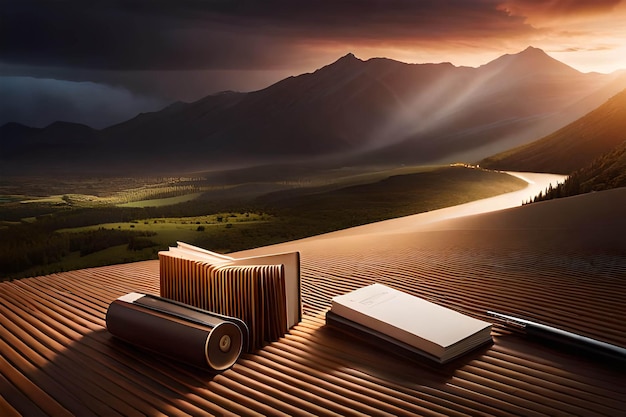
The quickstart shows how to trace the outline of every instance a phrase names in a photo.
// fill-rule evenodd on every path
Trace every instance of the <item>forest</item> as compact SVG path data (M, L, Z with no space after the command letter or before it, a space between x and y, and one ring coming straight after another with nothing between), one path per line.
M626 141L619 146L595 159L587 166L577 170L570 174L564 183L560 183L555 187L550 187L544 192L534 198L532 202L544 201L556 198L567 197L586 193L606 190L621 187L626 187Z
M156 258L158 252L181 240L223 253L232 252L306 237L359 225L446 207L519 189L526 185L523 181L503 173L459 167L434 168L411 174L387 176L382 179L344 186L310 186L294 187L247 198L216 198L216 194L208 191L196 198L176 204L145 207L122 207L112 204L99 204L88 207L48 204L0 204L0 279L10 279L41 275L73 269Z

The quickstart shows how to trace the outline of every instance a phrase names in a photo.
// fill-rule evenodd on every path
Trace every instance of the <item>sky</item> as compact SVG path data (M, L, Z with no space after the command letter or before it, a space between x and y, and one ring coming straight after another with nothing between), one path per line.
M209 94L225 90L252 91L264 88L286 77L313 71L350 52L362 59L385 57L408 63L450 62L455 65L477 67L505 54L517 53L529 46L541 48L551 56L583 72L612 72L626 67L626 0L242 0L1 0L0 8L0 125L11 121L41 128L56 120L77 121L99 129L125 120L141 112L157 110L174 101L195 101Z

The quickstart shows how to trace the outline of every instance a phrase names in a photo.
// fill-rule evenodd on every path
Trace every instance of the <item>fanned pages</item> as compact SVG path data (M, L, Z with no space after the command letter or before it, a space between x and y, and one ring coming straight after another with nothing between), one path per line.
M380 284L374 284L333 298L330 310L327 314L327 323L368 333L396 346L408 349L441 363L447 362L481 345L491 342L491 323L476 319L453 310Z
M236 317L244 321L248 326L250 333L250 348L255 349L267 342L276 341L301 319L300 282L300 266L299 253L295 252L238 259L219 254L187 244L179 242L178 246L159 253L160 265L160 292L161 296L224 315Z

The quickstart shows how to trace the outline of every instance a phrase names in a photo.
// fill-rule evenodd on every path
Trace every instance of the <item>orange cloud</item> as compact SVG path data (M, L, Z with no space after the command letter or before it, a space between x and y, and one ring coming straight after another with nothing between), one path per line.
M539 23L552 22L571 18L575 18L609 13L616 7L622 3L622 0L596 0L592 1L586 0L508 0L502 2L497 9L504 11L512 16L524 16L530 24Z

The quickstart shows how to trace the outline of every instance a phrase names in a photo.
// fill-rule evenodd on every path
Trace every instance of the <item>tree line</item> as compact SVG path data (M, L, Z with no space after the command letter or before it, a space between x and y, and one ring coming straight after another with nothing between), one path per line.
M0 227L0 280L13 276L34 267L50 265L61 261L71 253L78 252L83 256L114 246L127 245L127 249L135 251L156 246L155 242L150 239L155 233L130 230L114 230L101 228L97 230L61 233L61 229L70 229L106 223L131 222L139 219L196 216L232 208L233 206L201 198L192 201L170 206L138 208L124 208L112 206L103 206L87 208L51 208L44 205L23 205L1 212L0 215L10 214L9 219L3 216L3 220L13 220L33 216L35 221L22 221Z
M0 279L36 266L45 266L59 262L66 256L73 252L78 252L81 257L111 247L125 244L129 250L139 250L158 245L148 238L156 233L125 230L100 229L80 232L59 233L55 232L49 233L43 228L31 227L12 228L10 235L5 228L0 235Z
M544 201L556 198L567 197L590 192L599 191L622 187L626 187L626 141L621 145L599 157L593 160L591 164L585 167L575 171L563 182L554 187L551 184L544 192L543 191L530 202L535 202Z

